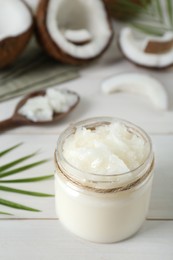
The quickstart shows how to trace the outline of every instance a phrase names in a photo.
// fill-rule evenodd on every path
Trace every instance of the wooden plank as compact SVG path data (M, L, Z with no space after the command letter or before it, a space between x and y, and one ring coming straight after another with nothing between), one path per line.
M17 220L11 221L5 220L7 221L0 221L0 259L7 260L17 260L21 259L30 260L30 259L37 260L53 260L57 259L66 260L68 259L83 260L93 259L98 260L127 260L164 260L162 259L173 260L173 221L146 221L138 233L129 239L118 243L108 244L97 244L86 241L75 236L65 229L58 220L31 220L19 221Z

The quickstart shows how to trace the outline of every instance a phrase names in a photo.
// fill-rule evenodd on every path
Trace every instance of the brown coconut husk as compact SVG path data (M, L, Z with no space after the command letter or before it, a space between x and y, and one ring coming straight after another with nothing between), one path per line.
M172 48L173 48L173 40L170 40L166 42L150 41L149 41L144 51L145 53L156 54L161 54L167 52Z
M31 25L31 27L25 32L17 36L13 37L9 37L1 41L0 42L0 67L1 69L6 67L12 64L18 57L23 51L28 43L32 35L33 31L33 25Z
M64 63L75 65L84 64L97 58L101 56L108 47L110 44L113 36L113 32L111 23L109 17L107 16L108 21L110 26L110 30L112 31L112 34L106 46L105 47L99 54L92 58L86 59L82 59L76 58L68 54L62 49L52 40L50 35L46 26L46 22L48 6L50 0L41 0L36 13L36 20L37 34L38 40L43 48L46 52L49 55L55 59ZM106 10L106 5L105 8Z

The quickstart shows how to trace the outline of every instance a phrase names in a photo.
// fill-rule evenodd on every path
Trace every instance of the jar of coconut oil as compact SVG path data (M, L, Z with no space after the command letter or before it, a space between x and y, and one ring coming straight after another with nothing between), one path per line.
M64 226L73 233L85 239L96 242L105 243L110 243L119 241L127 238L133 235L141 226L145 219L148 209L152 184L153 171L154 160L151 141L149 137L143 130L129 122L120 119L100 117L102 118L94 118L80 122L70 126L60 135L55 153L55 165L56 169L55 176L55 198L57 215Z

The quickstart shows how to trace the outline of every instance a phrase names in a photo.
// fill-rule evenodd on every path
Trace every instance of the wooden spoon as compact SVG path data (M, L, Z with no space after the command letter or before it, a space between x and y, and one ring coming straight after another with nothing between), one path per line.
M54 123L67 116L78 104L80 100L79 96L74 92L70 91L68 91L68 92L77 96L77 99L74 105L70 107L68 111L67 112L59 113L54 113L53 118L52 120L46 121L41 121L35 122L27 118L19 113L19 109L25 104L28 99L38 96L43 96L47 93L44 90L43 91L39 91L33 92L28 95L21 100L17 105L15 109L14 113L11 118L7 119L3 121L0 121L0 132L5 131L9 129L25 125L47 125L53 123Z

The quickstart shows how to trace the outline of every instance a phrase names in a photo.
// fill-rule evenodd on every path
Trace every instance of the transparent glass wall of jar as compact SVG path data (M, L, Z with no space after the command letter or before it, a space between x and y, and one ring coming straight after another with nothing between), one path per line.
M128 238L138 231L145 219L148 209L152 184L154 159L151 141L148 135L141 129L132 123L119 119L105 117L85 120L71 126L62 133L58 140L57 148L55 152L55 164L56 168L55 175L55 199L57 215L64 226L73 233L83 238L94 242L105 243L110 243L119 241ZM149 152L145 161L137 168L124 174L98 175L91 173L82 171L76 168L65 159L63 155L63 145L65 140L76 131L76 128L83 126L87 128L94 129L99 125L110 124L118 121L125 125L132 133L141 137L149 144Z

